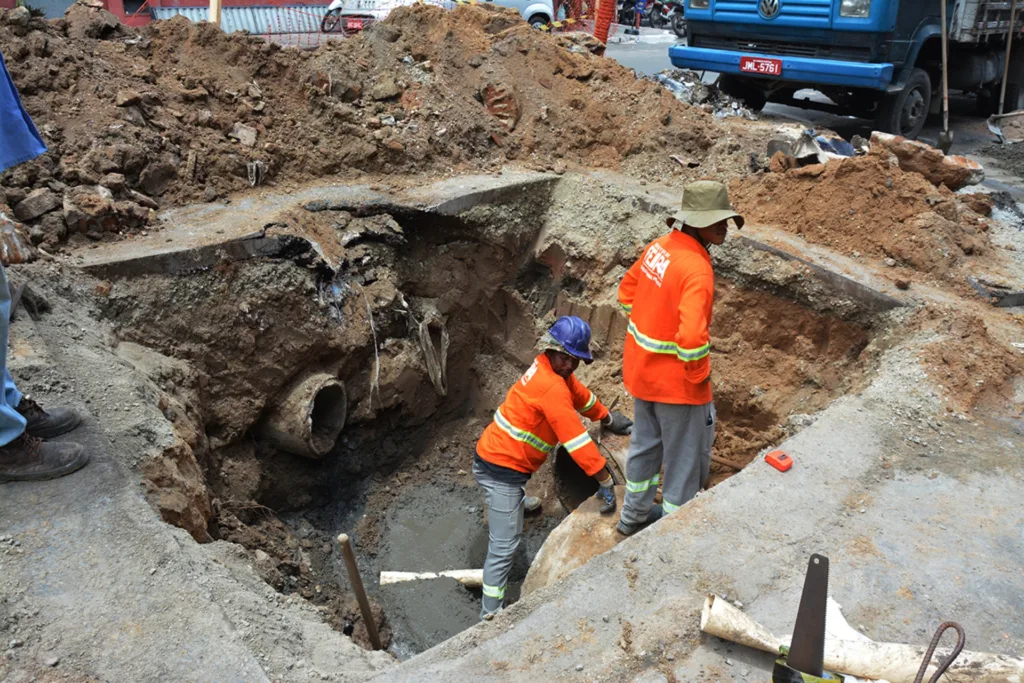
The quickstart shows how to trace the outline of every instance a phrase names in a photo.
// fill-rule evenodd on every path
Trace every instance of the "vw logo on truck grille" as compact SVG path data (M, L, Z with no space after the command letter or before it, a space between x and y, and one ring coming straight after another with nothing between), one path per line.
M780 7L780 0L760 0L759 7L759 11L762 17L769 19L774 18L779 13Z

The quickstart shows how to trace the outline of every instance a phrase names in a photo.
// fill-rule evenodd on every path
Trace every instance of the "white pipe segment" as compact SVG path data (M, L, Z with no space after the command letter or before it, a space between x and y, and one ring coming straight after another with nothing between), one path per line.
M890 681L894 683L909 683L914 680L926 649L924 645L918 646L890 643L878 643L864 637L856 640L825 637L824 669L863 678ZM711 635L777 655L783 641L741 611L717 596L711 595L705 601L701 616L701 630ZM1024 659L1003 655L963 651L942 678L945 683L1024 683ZM933 675L938 665L950 652L952 648L939 648L934 654L925 679ZM830 616L830 630L836 620Z
M465 570L449 570L438 572L406 572L384 571L380 573L380 586L411 581L444 578L452 578L467 587L481 587L483 583L483 569L467 569Z

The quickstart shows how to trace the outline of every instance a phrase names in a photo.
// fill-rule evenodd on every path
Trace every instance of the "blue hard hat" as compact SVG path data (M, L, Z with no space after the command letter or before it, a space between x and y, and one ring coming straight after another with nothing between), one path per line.
M591 329L587 322L576 316L563 316L558 319L549 330L550 336L570 355L589 363L593 360L589 347L591 336Z

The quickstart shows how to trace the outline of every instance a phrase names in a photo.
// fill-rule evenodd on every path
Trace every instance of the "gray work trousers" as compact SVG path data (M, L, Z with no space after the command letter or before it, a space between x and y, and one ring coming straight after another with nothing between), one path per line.
M627 488L621 518L626 524L637 524L647 521L652 508L663 464L662 500L665 514L672 513L695 496L707 480L709 474L711 453L715 431L716 413L713 402L701 405L686 405L659 403L636 399L634 420L626 469Z
M484 566L481 620L486 615L500 610L504 605L506 585L523 529L525 487L496 480L475 462L473 472L475 479L484 491L488 514L488 528L489 536L488 551Z

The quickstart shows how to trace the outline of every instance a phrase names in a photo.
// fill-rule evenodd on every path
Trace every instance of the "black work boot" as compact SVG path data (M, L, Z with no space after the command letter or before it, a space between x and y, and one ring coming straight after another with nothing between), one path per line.
M60 407L54 408L49 411L45 410L36 402L28 396L23 396L16 409L27 420L26 433L34 437L42 439L50 439L74 430L81 422L80 416L72 409Z
M19 481L39 481L58 478L74 472L83 467L89 462L89 457L80 444L65 442L45 442L26 433L0 449L0 483Z
M661 504L654 504L647 518L644 522L634 523L628 523L621 519L616 526L616 530L621 534L625 536L630 536L634 534L649 525L661 519L664 515L664 510Z

